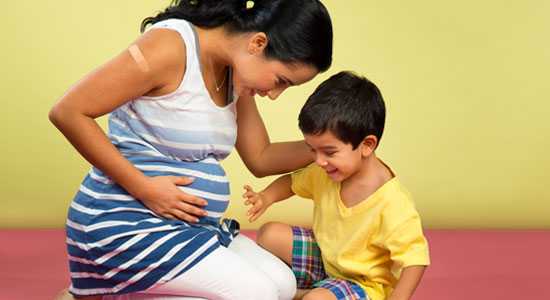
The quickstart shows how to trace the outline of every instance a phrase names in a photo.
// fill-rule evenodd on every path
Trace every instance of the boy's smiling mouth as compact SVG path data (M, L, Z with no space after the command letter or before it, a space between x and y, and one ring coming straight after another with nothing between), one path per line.
M337 168L333 168L331 169L325 168L326 173L330 175L331 174L333 174L337 172L338 170Z

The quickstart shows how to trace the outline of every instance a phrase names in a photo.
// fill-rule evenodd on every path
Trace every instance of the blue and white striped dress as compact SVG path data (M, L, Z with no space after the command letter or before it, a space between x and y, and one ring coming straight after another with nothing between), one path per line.
M230 195L228 179L218 161L227 157L234 146L236 138L236 98L223 108L215 105L205 87L201 72L197 38L191 25L187 21L173 19L157 23L151 28L165 28L177 31L185 42L187 58L186 72L179 87L172 93L158 97L142 97L129 102L112 112L109 118L109 138L124 156L147 176L160 176L169 175L194 177L195 181L191 185L180 187L184 192L198 196L208 201L207 210L208 216L201 218L198 224L192 225L182 221L165 219L155 214L96 168L92 168L82 183L79 190L70 206L66 228L71 281L70 292L76 295L120 294L141 291L169 281L183 273L220 246L227 246L238 232L238 223L232 220L220 220L227 207ZM228 94L233 95L231 85Z

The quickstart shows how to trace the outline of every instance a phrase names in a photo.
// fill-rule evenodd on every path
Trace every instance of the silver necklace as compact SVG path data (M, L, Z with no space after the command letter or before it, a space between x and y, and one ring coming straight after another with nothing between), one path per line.
M225 82L227 75L226 71L225 73L225 67L224 70L224 76L222 82L218 85L216 76L214 72L212 72L214 75L214 80L216 91L217 92L221 91L220 90L223 86ZM213 64L212 60L211 63L210 61L212 71L214 71Z
M217 81L215 75L214 78L216 91L219 92L220 90L223 86L225 82L227 75L224 71L224 76L222 81L220 85L218 87Z

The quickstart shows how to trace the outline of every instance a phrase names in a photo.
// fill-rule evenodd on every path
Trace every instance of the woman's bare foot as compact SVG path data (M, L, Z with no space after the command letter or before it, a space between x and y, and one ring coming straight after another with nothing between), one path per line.
M102 298L102 296L89 296L76 298L69 293L68 290L69 289L64 289L56 296L55 300L101 300Z

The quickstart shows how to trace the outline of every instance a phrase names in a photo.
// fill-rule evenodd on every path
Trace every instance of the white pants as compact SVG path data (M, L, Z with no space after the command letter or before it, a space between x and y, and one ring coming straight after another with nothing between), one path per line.
M260 247L253 241L245 236L239 234L232 242L228 248L220 247L203 259L189 270L171 281L143 292L116 296L105 296L102 300L197 300L201 299L216 300L288 300L294 297L296 290L296 279L290 268L278 258Z

